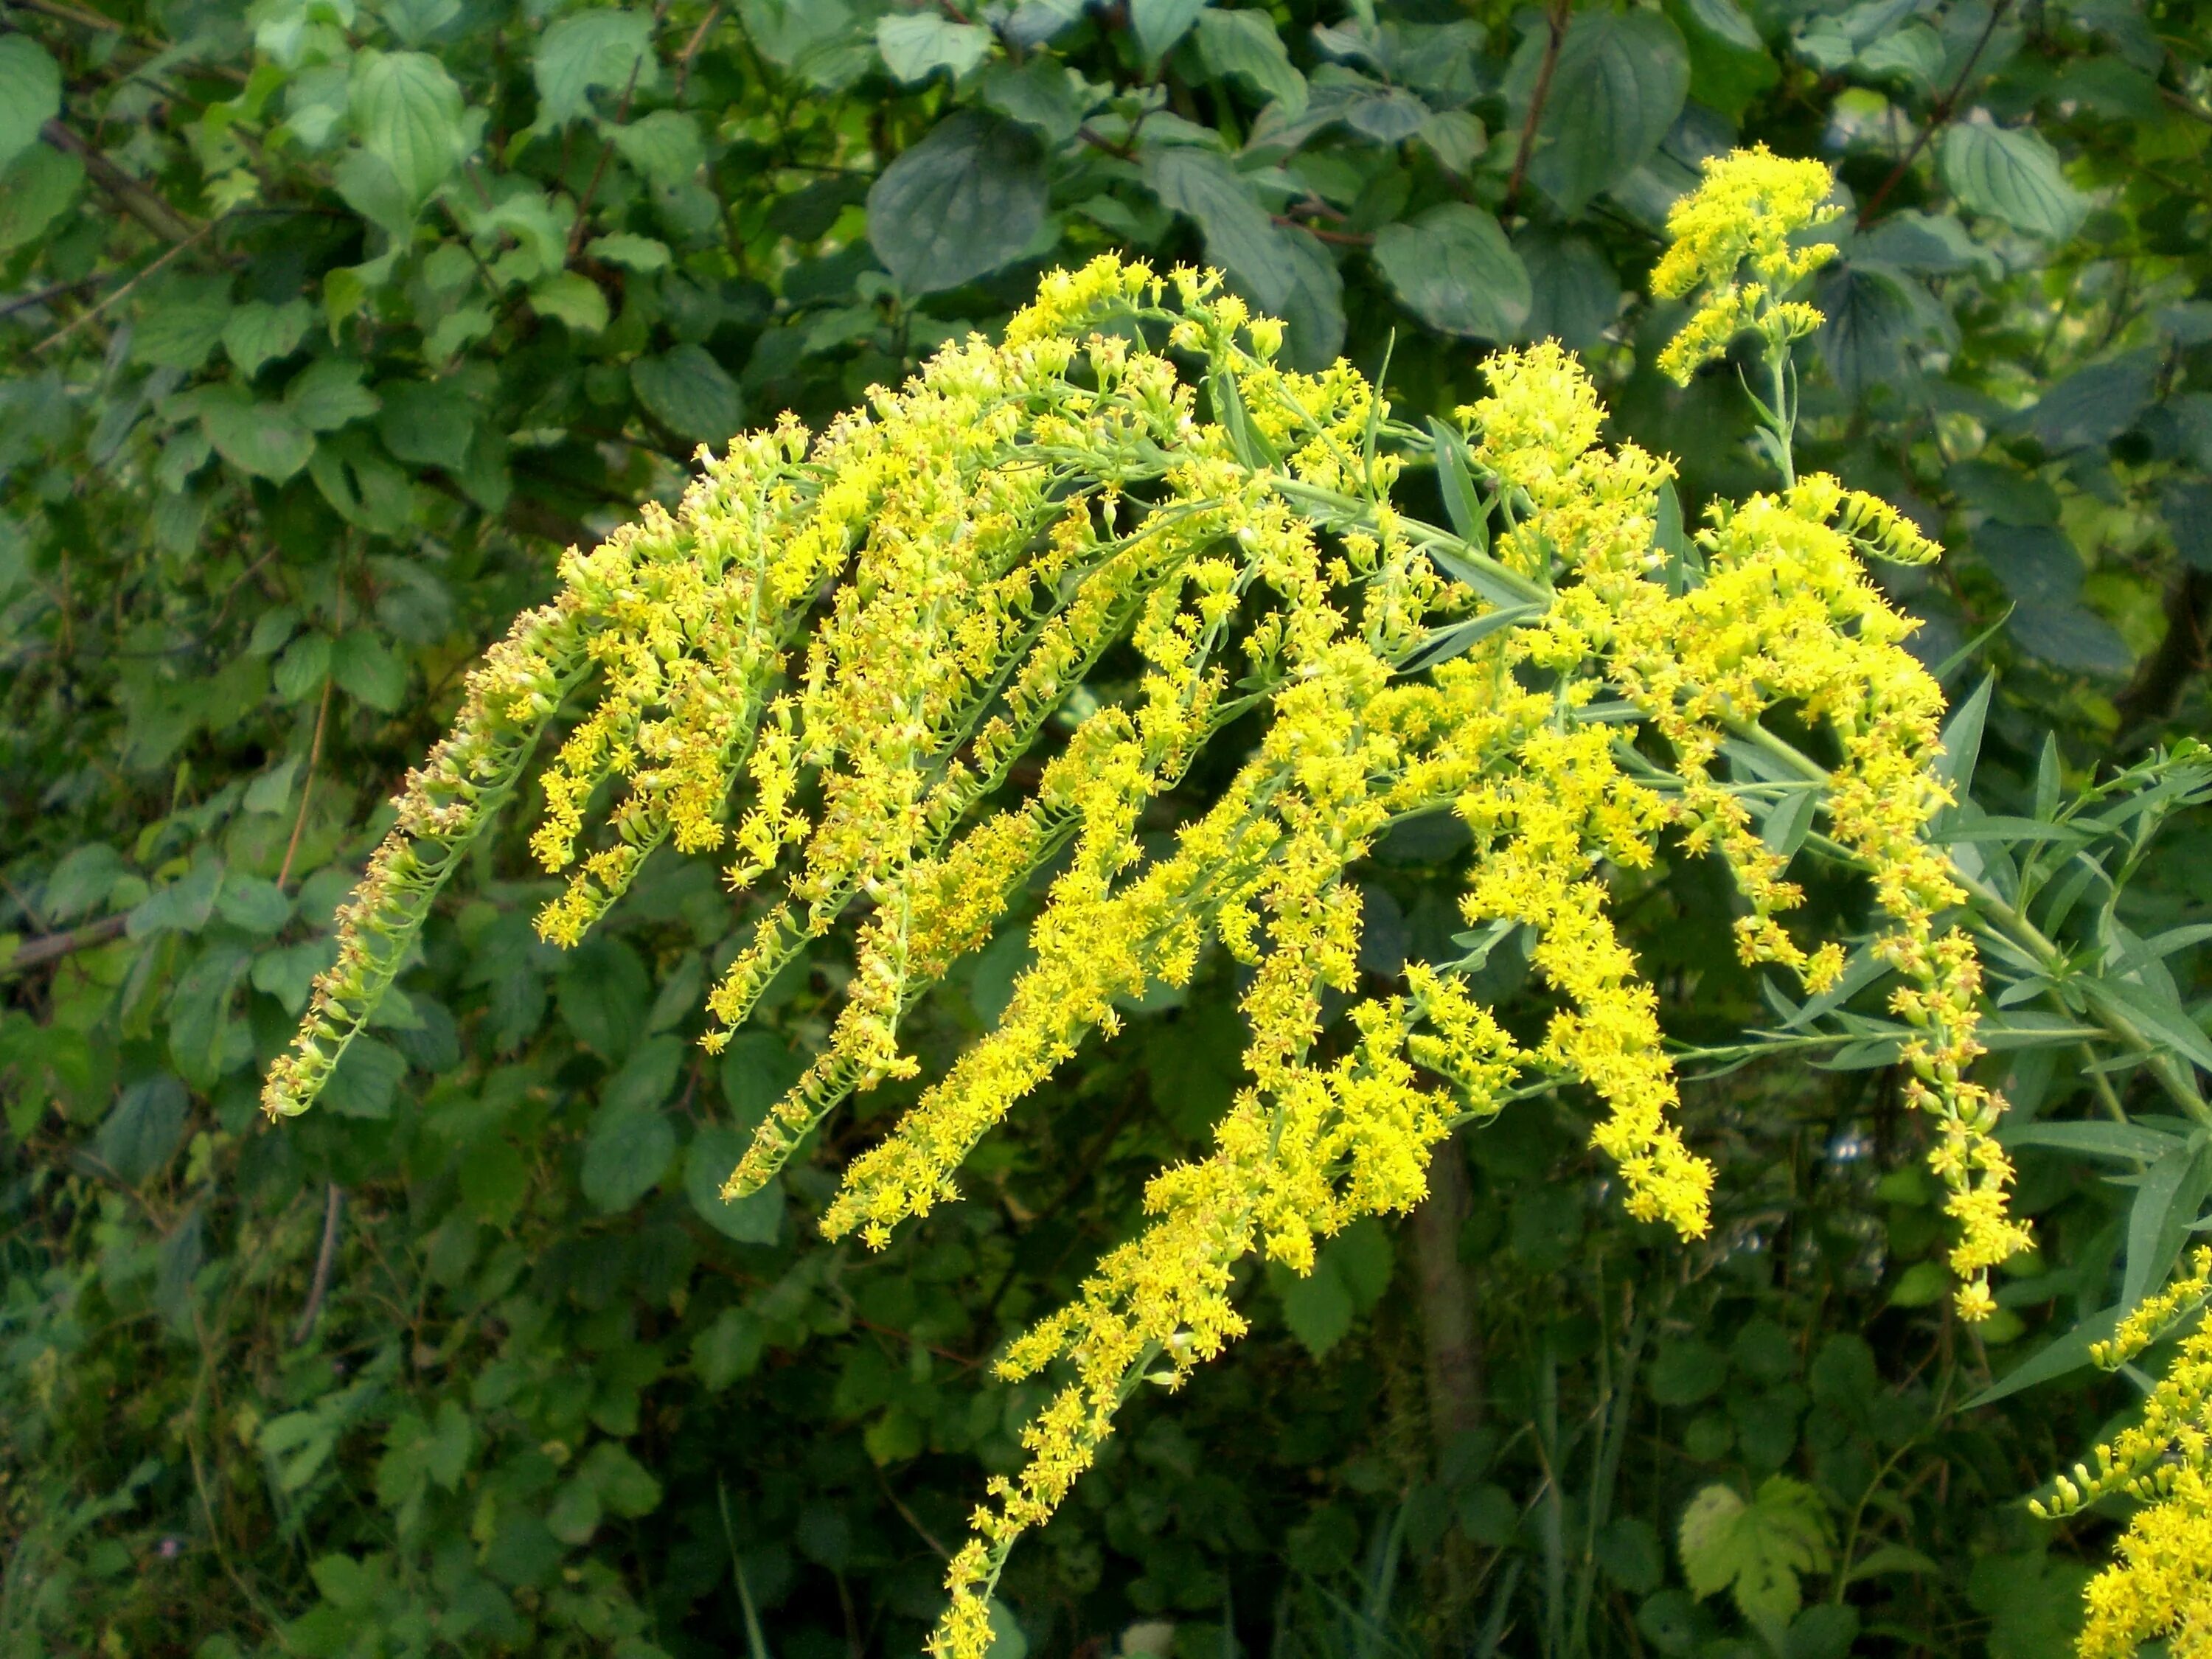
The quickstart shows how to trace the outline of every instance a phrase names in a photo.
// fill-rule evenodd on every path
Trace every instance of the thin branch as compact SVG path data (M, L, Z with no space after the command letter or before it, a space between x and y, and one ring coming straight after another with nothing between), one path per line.
M1302 230L1323 242L1355 246L1371 246L1375 240L1371 234L1340 232L1323 228L1291 216L1273 215L1273 223Z
M65 3L61 0L10 0L10 3L22 9L33 11L64 21L104 32L125 33L125 25L116 20Z
M327 719L332 696L333 679L326 674L313 733L308 768L302 790L302 798L275 884L281 891L288 881L302 836L322 750Z
M2010 6L2011 0L1996 0L1985 26L1948 88L1930 109L1929 117L1907 150L1860 210L1856 222L1862 228L1869 223L1936 134L1950 120L1979 59Z
M324 1225L308 1296L290 1337L294 1346L303 1343L311 1333L329 1290L343 1216L343 1190L333 1182L327 1186Z
M0 305L0 318L10 316L20 311L36 307L77 289L94 285L101 279L99 272L70 281L58 283L29 294L18 296Z
M569 236L568 257L571 261L577 256L589 231L589 213L613 152L614 142L611 136L603 140L602 149L592 175L579 200L576 218ZM615 117L615 127L619 128L627 119L644 58L642 53L635 59Z
M684 94L693 60L702 47L710 31L723 10L722 0L715 0L678 55L674 81L674 98L680 103Z
M138 271L126 283L104 297L40 343L33 349L43 353L132 293L137 286L206 236L220 221L210 222L187 234Z
M1504 204L1510 209L1519 198L1532 153L1536 133L1546 106L1566 33L1571 0L1554 0L1547 13L1547 40L1528 108L1519 137L1515 160Z
M22 943L0 965L0 977L18 973L112 940L125 931L128 918L118 915L66 932L42 936Z
M45 122L40 133L52 146L78 156L91 176L130 214L166 240L195 240L209 228L183 216L56 118Z

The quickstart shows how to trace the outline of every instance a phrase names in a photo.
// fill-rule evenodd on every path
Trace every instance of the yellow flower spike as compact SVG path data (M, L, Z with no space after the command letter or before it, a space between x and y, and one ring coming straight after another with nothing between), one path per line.
M1707 296L1659 358L1662 371L1685 385L1703 364L1719 359L1738 333L1757 329L1774 349L1818 328L1823 318L1811 307L1785 299L1789 289L1836 256L1836 247L1827 242L1799 243L1802 233L1832 222L1842 210L1826 202L1834 181L1821 163L1781 159L1761 145L1705 160L1701 185L1673 204L1668 217L1668 247L1651 272L1653 295L1674 299L1704 288ZM1747 266L1752 280L1740 280Z
M1911 626L1866 579L1863 556L1924 561L1936 549L1888 506L1817 474L1715 511L1698 533L1705 580L1674 592L1655 536L1665 459L1599 443L1604 410L1581 366L1551 342L1492 356L1485 397L1458 412L1503 521L1492 550L1533 599L1527 617L1422 674L1398 672L1437 631L1491 605L1442 574L1449 540L1391 501L1405 457L1370 441L1389 408L1349 363L1299 374L1278 363L1282 332L1203 273L1103 259L1047 277L997 343L970 337L811 438L793 422L733 441L680 503L562 561L562 589L472 675L461 721L410 782L396 829L342 915L337 960L267 1093L272 1111L303 1110L374 1006L458 856L518 786L532 746L573 695L589 693L545 769L532 854L568 884L539 916L546 937L574 944L664 845L720 859L748 917L702 1042L718 1049L781 972L818 948L842 997L799 1082L769 1113L726 1190L757 1189L850 1094L921 1073L900 1032L917 1001L1000 929L1030 884L1053 871L1006 1010L848 1170L823 1225L881 1248L901 1224L953 1200L968 1154L1133 996L1190 981L1213 942L1245 966L1246 1079L1203 1158L1155 1176L1141 1231L1101 1259L1075 1298L1009 1346L1000 1371L1054 1383L950 1567L937 1655L980 1659L1006 1552L1061 1504L1142 1378L1178 1385L1245 1329L1233 1295L1240 1263L1258 1254L1303 1272L1347 1224L1419 1203L1431 1155L1455 1124L1489 1116L1531 1079L1585 1086L1602 1108L1591 1141L1618 1169L1628 1213L1701 1235L1714 1175L1680 1129L1656 996L1607 913L1613 872L1650 867L1667 834L1726 863L1747 900L1738 949L1826 988L1844 969L1835 941L1803 939L1790 851L1762 837L1776 799L1795 790L1871 873L1914 1103L1929 1113L1966 1316L1990 1306L1987 1272L2027 1242L2005 1203L2013 1171L1993 1133L2003 1103L1972 1079L1981 978L1971 938L1937 921L1961 896L1926 828L1949 798L1936 779L1941 692L1902 647ZM1449 968L1415 965L1403 996L1362 994L1358 865L1393 822L1451 809L1474 833L1466 915L1524 928L1554 1011L1524 1048ZM1740 320L1783 345L1816 320L1787 294L1826 254L1792 240L1821 221L1826 171L1755 153L1718 166L1679 211L1664 279L1715 290L1671 362L1725 349ZM2202 1465L2203 1389L2193 1375L2060 1499L2148 1478L2169 1446ZM1156 850L1136 831L1228 724L1261 717L1237 775ZM1833 736L1834 769L1749 768L1765 713L1784 703ZM2167 1572L2186 1528L2144 1531L2127 1571ZM1630 771L1620 741L1640 726L1673 775ZM1124 644L1134 672L1103 701L1091 670ZM1323 1049L1324 1020L1341 1006L1345 1041ZM2112 1351L2150 1339L2131 1321ZM2156 1318L2197 1305L2177 1290Z

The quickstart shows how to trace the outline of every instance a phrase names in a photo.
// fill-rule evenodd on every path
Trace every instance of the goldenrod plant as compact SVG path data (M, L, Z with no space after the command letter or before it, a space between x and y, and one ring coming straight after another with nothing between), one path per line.
M1930 829L1957 801L1942 767L1944 698L1864 561L1926 563L1939 549L1888 503L1794 464L1795 343L1820 322L1796 290L1830 254L1827 169L1759 149L1717 159L1673 213L1655 287L1698 301L1663 362L1678 379L1748 343L1763 447L1780 477L1684 534L1666 457L1601 439L1604 412L1576 357L1549 341L1491 357L1487 393L1444 422L1407 422L1349 363L1303 374L1278 363L1285 331L1206 272L1104 258L1051 276L1000 338L949 345L901 391L878 391L817 436L790 420L709 454L686 497L562 562L562 586L476 670L454 731L409 781L291 1053L270 1072L263 1104L279 1117L306 1111L406 957L432 901L577 696L593 698L541 775L546 811L531 848L568 886L538 917L544 939L574 945L661 846L721 858L736 894L771 894L709 1003L719 1048L799 951L845 929L853 963L842 1012L728 1180L732 1197L760 1188L849 1096L919 1073L901 1021L960 958L983 947L1033 878L1050 884L1006 1011L846 1172L822 1226L879 1248L902 1223L958 1198L960 1167L990 1131L1148 987L1184 985L1211 946L1243 965L1245 1079L1204 1158L1157 1175L1144 1227L999 1359L1002 1376L1060 1378L951 1562L934 1654L973 1659L992 1644L991 1595L1012 1543L1059 1507L1139 1387L1176 1388L1247 1328L1233 1292L1249 1257L1309 1272L1320 1240L1420 1202L1437 1144L1537 1091L1587 1089L1629 1214L1701 1236L1714 1170L1685 1139L1656 994L1609 917L1609 872L1648 866L1665 838L1723 860L1741 891L1741 955L1794 973L1814 1000L1888 974L1909 1098L1931 1118L1960 1316L1990 1314L1990 1272L2031 1243L2008 1208L2002 1099L1982 1078L1983 960L1962 915L1977 890ZM1363 909L1352 873L1394 824L1443 811L1473 832L1460 959L1409 969L1401 992L1370 993L1357 973ZM1801 853L1861 872L1886 922L1856 952L1794 925ZM1136 824L1225 727L1249 714L1262 726L1231 782L1149 855ZM1516 1034L1472 992L1470 975L1509 934L1521 936L1558 1006L1539 1034ZM2192 1472L2159 1488L2203 1536L2203 1429L2179 1427ZM1143 663L1133 693L1103 702L1085 683L1106 651L1126 644ZM1411 467L1434 468L1449 524L1411 516L1396 487ZM2140 1522L2125 1547L2138 1580L2187 1541ZM2204 1637L2203 1583L2169 1573L2172 1627ZM2100 1608L2094 1632L2159 1615Z

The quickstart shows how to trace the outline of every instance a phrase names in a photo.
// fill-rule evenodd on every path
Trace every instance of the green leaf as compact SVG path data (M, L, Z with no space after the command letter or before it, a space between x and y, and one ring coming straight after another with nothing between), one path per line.
M1942 140L1941 170L1944 182L1966 209L1998 218L2026 234L2058 242L2073 237L2087 215L2088 204L2064 178L2057 152L2041 135L2028 130L2000 128L1981 120L1969 120L1949 126Z
M1801 1574L1829 1570L1833 1535L1818 1491L1802 1482L1777 1474L1764 1482L1749 1504L1732 1488L1715 1484L1696 1493L1684 1511L1677 1537L1686 1582L1699 1600L1729 1589L1746 1618L1776 1645L1802 1607Z
M58 115L61 105L61 76L54 58L35 40L21 32L0 36L0 165L11 161L37 141L43 125Z
M1306 81L1291 63L1281 35L1269 14L1255 9L1224 10L1210 7L1200 12L1195 20L1199 55L1212 77L1238 81L1260 98L1278 100L1288 110L1304 107L1308 95Z
M910 85L921 83L941 70L955 81L980 66L989 55L993 41L989 29L973 24L955 22L933 12L895 14L878 19L875 36L878 49L893 77Z
M765 1349L764 1333L759 1318L744 1309L726 1307L714 1322L694 1337L691 1351L693 1369L708 1392L717 1393L757 1370Z
M1527 319L1533 301L1528 273L1492 216L1469 204L1453 203L1433 208L1413 222L1389 224L1376 234L1373 252L1376 264L1404 306L1431 327L1445 333L1496 341L1513 338Z
M2028 428L2045 448L2057 453L2105 446L2133 427L2154 398L2161 357L2156 349L2142 349L2087 366L2068 375L2040 398L2028 416Z
M364 1036L355 1038L335 1069L320 1100L324 1108L339 1115L371 1120L388 1119L406 1068L405 1060L396 1048L377 1039Z
M532 66L539 99L538 125L547 130L592 113L591 94L595 91L632 92L647 89L657 83L659 69L651 47L652 19L644 12L610 8L571 13L551 24L540 38Z
M1837 261L1820 275L1814 298L1826 319L1818 336L1818 350L1840 389L1854 400L1911 379L1917 368L1910 349L1927 333L1923 313L1933 307L1925 289L1911 277L1869 260Z
M1349 1334L1356 1310L1352 1291L1332 1263L1325 1257L1318 1260L1311 1272L1301 1277L1279 1263L1270 1263L1267 1276L1280 1303L1286 1327L1316 1359L1325 1356Z
M1038 132L1049 146L1061 146L1076 137L1084 118L1105 89L1093 86L1068 65L1048 55L1035 54L1018 64L1003 59L991 64L983 74L981 88L983 101L993 110Z
M334 950L326 941L313 940L264 951L256 957L249 975L252 987L277 999L294 1017L302 1012L311 993L313 977L331 964Z
M332 652L331 674L339 687L368 708L387 714L397 713L405 701L407 670L405 662L380 638L367 629L353 629L337 641Z
M611 136L618 155L653 185L667 190L691 180L704 161L704 149L696 117L688 112L660 109L613 130Z
M6 253L34 240L70 208L84 180L84 165L79 158L40 144L27 149L0 171L0 253ZM9 35L0 40L22 39Z
M640 358L630 366L630 379L639 402L649 413L678 435L713 444L725 443L741 428L744 405L738 385L702 346L687 343L658 356Z
M1208 0L1129 0L1129 16L1143 56L1148 63L1156 63L1174 48L1195 24Z
M464 154L462 89L440 61L428 54L408 52L387 53L367 49L356 55L349 97L350 120L365 151L384 162L411 204L425 202L453 172Z
M1935 763L1934 773L1959 802L1965 803L1971 791L1995 682L1995 675L1986 676L1973 693L1950 712L1939 736L1942 752Z
M258 402L241 388L233 386L204 387L199 397L198 407L203 430L217 453L232 465L246 473L281 483L295 476L306 466L314 449L314 437L290 409L280 402Z
M719 1232L738 1243L758 1245L775 1244L781 1234L785 1207L782 1181L777 1177L745 1199L727 1201L720 1197L721 1187L744 1155L750 1136L732 1127L718 1126L703 1128L694 1139L686 1156L685 1182L687 1194L696 1212Z
M1662 1344L1651 1369L1649 1387L1652 1401L1662 1406L1678 1407L1695 1404L1716 1395L1725 1381L1727 1369L1724 1357L1709 1344L1696 1340L1677 1340Z
M1579 235L1564 235L1547 227L1527 228L1515 238L1514 246L1527 272L1533 300L1518 337L1532 340L1555 338L1573 350L1586 351L1596 346L1620 317L1624 291L1611 265L1594 241Z
M578 1479L589 1482L606 1510L623 1518L635 1518L649 1513L659 1505L662 1490L659 1483L622 1446L612 1441L601 1441L593 1446L579 1469Z
M2084 1320L2071 1331L2045 1345L1989 1387L1966 1401L1961 1410L1975 1410L2027 1389L2070 1373L2091 1363L2091 1346L2112 1339L2122 1311L2117 1305Z
M177 1079L162 1073L129 1086L103 1122L92 1146L95 1155L124 1182L136 1187L160 1171L174 1154L182 1140L190 1108L185 1091Z
M542 316L561 321L573 330L584 334L597 334L605 329L610 313L605 296L597 284L580 274L563 271L538 282L530 291L531 307Z
M1423 121L1418 137L1448 171L1462 178L1469 177L1487 148L1487 135L1480 119L1464 110L1434 111Z
M586 252L598 259L641 273L649 273L668 268L672 256L665 242L627 232L593 238L586 246Z
M198 368L221 339L231 310L227 277L179 276L171 279L149 294L135 325L131 343L132 356L140 362L189 371Z
M2008 622L2008 630L2022 649L2054 666L2074 672L2116 679L2131 672L2135 658L2116 629L2094 611L2077 603L2029 600L2016 605Z
M603 1107L595 1115L585 1145L580 1173L581 1189L586 1200L600 1213L618 1213L632 1207L661 1180L676 1152L676 1133L665 1117L656 1109L610 1109Z
M234 871L228 872L217 896L216 910L225 921L249 933L270 937L282 929L291 915L292 902L273 882Z
M1301 229L1284 228L1279 237L1291 282L1280 309L1285 331L1282 359L1291 368L1307 372L1319 372L1334 361L1343 346L1346 323L1343 302L1343 280L1334 256L1319 239Z
M2095 1121L2037 1122L2001 1126L1998 1138L2005 1147L2025 1146L2073 1152L2083 1156L2141 1164L2154 1164L2186 1145L2178 1137L2137 1124Z
M1597 10L1577 12L1557 58L1537 132L1538 144L1528 175L1570 217L1579 214L1591 199L1625 179L1652 155L1682 109L1689 88L1690 59L1674 24L1656 12L1638 9L1622 13ZM1522 98L1532 97L1536 64L1523 50L1512 72ZM1541 51L1540 29L1531 44Z
M902 288L914 295L956 288L1006 265L1027 250L1042 226L1048 196L1042 149L1029 131L1013 123L969 110L948 117L887 167L867 194L868 241Z
M476 431L476 416L469 400L451 383L405 380L384 382L378 389L383 402L377 428L386 449L398 459L456 471L463 466Z
M227 319L221 337L227 354L244 378L251 380L263 365L289 356L297 349L313 318L312 310L304 300L295 298L278 307L255 300L234 307Z
M1294 280L1284 235L1258 199L1250 183L1218 151L1194 145L1164 145L1148 148L1140 157L1146 183L1164 206L1195 222L1202 232L1206 261L1224 270L1253 303L1269 314L1279 314L1290 298Z
M1754 26L1734 0L1668 0L1664 9L1680 31L1690 60L1689 96L1733 120L1740 119L1747 105L1780 80L1780 70Z
M313 631L291 641L278 661L272 679L280 701L295 703L319 692L329 676L332 647L328 635Z
M2201 1131L2163 1156L2142 1176L2130 1210L2126 1238L2124 1273L2119 1306L2131 1310L2143 1297L2162 1286L2212 1187L2212 1138Z
M365 149L349 150L332 168L332 181L344 203L368 221L385 232L394 245L404 246L410 237L421 202L412 195L386 159ZM334 271L325 281L325 307L328 311L333 303L331 279L339 274Z
M301 426L315 433L334 432L355 420L374 415L381 406L378 397L361 384L365 367L359 362L339 358L323 358L311 363L295 376L285 390L284 404Z
M1439 489L1449 522L1462 539L1486 552L1488 545L1486 514L1474 483L1465 441L1457 430L1433 416L1427 422L1437 474Z

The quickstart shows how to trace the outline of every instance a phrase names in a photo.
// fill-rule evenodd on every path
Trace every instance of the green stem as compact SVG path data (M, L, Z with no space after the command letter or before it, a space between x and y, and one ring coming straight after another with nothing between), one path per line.
M2075 981L2095 1019L2121 1047L2141 1056L2169 1097L2195 1121L2212 1127L2212 1106L2206 1103L2191 1073L2148 1037L2095 979ZM2054 980L2066 977L2065 951L1981 878L1966 870L1951 860L1950 876L1971 899L1976 910L1997 932L2031 957ZM1731 720L1729 730L1808 781L1828 782L1830 775L1814 760L1753 720ZM1850 856L1849 850L1828 842L1826 847Z

